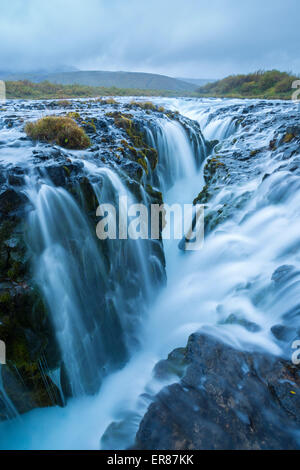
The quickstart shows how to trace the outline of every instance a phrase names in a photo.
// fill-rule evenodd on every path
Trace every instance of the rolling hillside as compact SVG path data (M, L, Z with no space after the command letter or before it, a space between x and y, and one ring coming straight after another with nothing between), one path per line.
M197 85L185 82L181 80L162 75L146 73L128 72L91 71L76 71L74 72L48 73L36 73L10 74L0 73L0 78L9 81L27 80L31 82L38 83L48 81L55 84L70 85L83 85L97 87L114 87L126 89L159 90L165 90L179 92L192 92L197 89Z
M260 71L246 75L235 75L229 76L223 79L198 88L197 92L202 96L220 97L276 99L290 99L294 90L292 88L292 83L299 78L286 72L281 72L277 70L272 70L270 71Z

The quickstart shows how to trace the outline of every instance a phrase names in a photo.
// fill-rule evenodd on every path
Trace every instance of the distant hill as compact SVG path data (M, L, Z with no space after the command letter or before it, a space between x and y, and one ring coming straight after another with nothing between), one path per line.
M0 73L0 79L11 81L27 80L31 82L38 83L45 81L57 84L68 85L81 85L101 87L114 87L128 89L159 90L163 90L179 92L192 92L197 89L197 85L163 75L146 73L130 72L89 71L76 71L74 72L44 73L32 73L14 74Z
M260 71L246 75L233 75L198 88L197 92L202 96L221 97L253 98L274 99L290 99L294 90L292 88L292 82L300 78L285 72L281 72L277 70L273 70L269 71Z
M199 79L192 78L188 78L176 77L177 79L185 82L190 83L197 86L203 86L207 84L208 83L214 82L217 80L213 79L203 79L199 78Z
M75 72L79 71L80 70L75 67L62 65L54 68L48 69L38 69L25 72L25 71L21 72L17 72L10 70L0 70L0 79L5 80L9 77L16 77L31 76L45 76L54 73Z
M196 96L198 95L194 92L159 90L151 90L128 88L107 87L103 87L80 85L75 84L71 85L64 85L51 83L47 81L43 81L39 83L34 83L27 80L21 81L6 81L6 97L9 99L55 99L84 98L111 96L164 96L169 97Z

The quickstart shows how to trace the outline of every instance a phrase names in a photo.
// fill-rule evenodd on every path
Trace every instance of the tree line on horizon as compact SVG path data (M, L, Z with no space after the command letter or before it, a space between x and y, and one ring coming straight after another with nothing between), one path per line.
M281 72L275 69L274 70L266 71L260 70L254 73L246 74L231 75L225 78L198 88L197 92L202 96L222 97L243 98L283 99L291 99L293 91L292 83L300 78L288 72Z

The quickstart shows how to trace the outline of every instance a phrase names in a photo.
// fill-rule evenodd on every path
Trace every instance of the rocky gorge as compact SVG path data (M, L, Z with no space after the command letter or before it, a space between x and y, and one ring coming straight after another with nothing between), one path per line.
M298 295L300 270L298 224L300 119L295 103L256 100L156 99L152 102L124 100L8 101L0 111L0 239L0 338L7 346L7 364L1 366L0 395L0 448L63 447L105 448L172 449L271 449L299 447L299 367L291 361L292 344L300 335ZM101 201L115 203L121 194L146 205L177 202L203 204L205 208L205 246L193 254L181 252L176 241L164 241L162 221L160 240L98 240L95 233L97 208ZM68 142L47 142L31 140L24 132L25 124L49 115L70 118L85 131L90 143L87 149L68 149ZM49 418L53 425L45 436L24 437L32 420L42 426ZM59 435L54 435L60 423L67 440L59 444ZM81 429L72 430L79 417L82 421ZM90 439L87 429L92 427L96 433ZM85 405L80 413L77 407L79 402Z

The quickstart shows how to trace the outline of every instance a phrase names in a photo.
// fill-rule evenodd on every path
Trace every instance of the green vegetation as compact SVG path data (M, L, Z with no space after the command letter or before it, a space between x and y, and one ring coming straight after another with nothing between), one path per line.
M39 83L33 83L27 80L21 81L6 81L6 89L7 99L59 99L82 98L91 98L111 96L163 96L167 97L180 96L197 96L197 93L193 92L170 91L154 89L153 90L147 89L128 88L106 87L90 86L74 84L72 85L64 85L51 83L47 81ZM115 104L113 99L105 99L103 100L98 100L99 104Z
M163 112L165 111L164 107L160 106L156 106L155 104L150 101L143 101L139 102L135 101L131 101L129 104L129 107L135 108L139 108L147 111L151 110L152 111Z
M90 146L90 140L83 129L79 127L77 123L72 118L68 117L47 116L35 122L30 122L26 124L25 131L30 139L56 144L69 149L84 149Z
M206 84L195 91L176 90L131 88L118 88L114 86L105 87L101 86L92 86L77 84L63 85L46 81L34 83L27 80L19 81L7 81L6 84L7 99L61 99L60 105L66 107L70 104L66 99L77 98L99 98L95 101L101 105L112 105L116 104L114 99L104 97L119 96L153 96L174 97L178 96L201 97L263 98L264 99L290 99L293 91L292 86L293 81L299 78L288 73L275 70L270 71L260 71L246 75L233 75L218 81ZM133 101L130 106L146 109L163 112L163 108L158 108L150 102L141 103Z
M292 85L293 82L299 78L297 77L285 72L281 72L277 70L273 70L269 71L260 71L246 75L233 75L213 83L210 83L198 89L198 93L202 96L221 97L244 98L280 99L291 99L292 93L293 92Z
M145 141L143 133L138 129L133 120L132 114L117 112L110 112L105 115L114 119L114 123L116 127L125 131L131 142L134 146L129 145L127 141L123 139L121 142L124 147L130 151L130 157L135 161L140 164L146 173L148 173L148 168L147 161L148 161L152 170L156 168L158 161L158 152L153 148L149 147ZM152 103L148 103L148 105L152 105Z
M102 105L114 105L118 103L112 98L102 99L104 98L100 98L96 100L96 102Z

